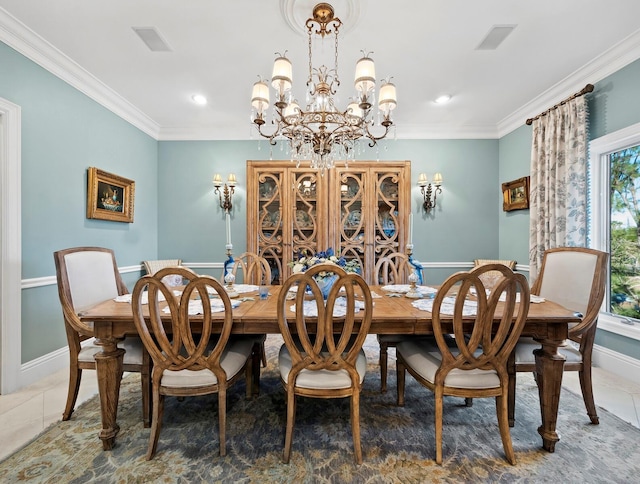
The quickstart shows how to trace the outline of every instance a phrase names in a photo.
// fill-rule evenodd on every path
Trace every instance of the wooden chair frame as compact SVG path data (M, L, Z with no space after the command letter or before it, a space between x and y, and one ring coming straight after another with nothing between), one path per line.
M120 275L113 250L100 247L75 247L54 252L54 258L59 297L62 308L70 358L70 369L68 395L62 419L64 421L69 420L74 410L82 377L82 369L96 370L96 361L79 361L78 357L82 348L82 342L95 336L92 326L80 320L73 302L72 290L68 275L66 256L81 252L98 252L110 255L113 265L113 273L118 295L130 294ZM142 398L143 416L144 427L150 427L150 374L151 362L148 352L142 351L142 365L123 363L123 371L141 373Z
M229 377L220 363L228 343L233 325L231 302L221 283L211 276L200 276L186 267L169 267L139 279L134 288L132 300L135 325L154 363L152 374L153 414L149 445L146 459L151 460L155 454L161 429L165 395L181 397L218 393L219 435L220 456L226 455L226 399L228 387L244 375L247 387L246 394L248 399L252 396L254 379L253 369L259 356L259 349L255 343L241 370ZM182 370L209 370L216 378L216 384L173 386L162 385L162 381L166 371L177 371ZM216 334L215 346L210 347L212 333L211 302L208 290L213 290L224 304L225 312L224 320L220 334ZM189 302L195 292L199 296L203 307L203 321L199 332L193 334L188 312ZM180 274L188 283L180 297L175 297L172 290L162 282L163 277ZM160 292L164 297L170 310L171 322L167 323L158 301ZM143 313L142 293L148 291L149 315L146 319Z
M408 277L413 269L406 254L398 252L394 252L380 258L376 263L375 270L375 276L377 282L384 285L393 284L404 284L408 282ZM382 394L387 391L388 355L388 347L394 347L403 339L403 335L377 335L377 339L379 344L379 358L381 389Z
M360 354L371 323L373 307L370 289L360 275L349 273L334 265L322 264L311 267L306 272L294 274L285 281L279 294L278 305L278 321L285 345L291 357L291 369L286 380L281 379L287 398L287 417L285 443L283 459L286 464L290 458L295 417L296 396L319 398L351 398L351 424L354 446L355 459L358 464L362 463L359 415L359 400L362 387L361 376L356 368L356 362ZM351 383L347 388L302 388L297 381L301 374L316 371L347 372ZM333 272L339 276L325 301L314 277L323 272ZM318 313L317 318L304 316L303 307L306 296L305 287L310 288ZM336 301L341 294L346 298L346 316L334 320L333 311ZM355 319L355 306L356 290L363 299L362 318ZM299 289L293 301L287 300L287 294L294 285ZM288 307L295 303L295 316L290 316ZM295 338L290 328L295 326Z
M442 465L443 397L447 395L472 398L495 397L500 433L506 457L511 464L515 464L515 454L512 445L507 415L508 382L507 361L521 333L527 318L529 303L529 287L524 275L514 273L503 264L490 264L475 268L469 272L459 272L449 277L440 288L434 300L433 309L433 329L436 343L442 358L433 380L426 379L407 363L402 353L402 347L410 342L402 343L398 346L397 359L397 404L404 407L405 369L420 383L435 393L435 416L436 462ZM500 381L498 387L474 388L448 385L448 376L455 374L463 379L464 371L485 370L494 371ZM480 276L488 271L499 270L504 275L488 297ZM455 311L452 317L439 314L442 302L455 287ZM472 287L477 295L477 310L475 316L463 316L464 300L472 294ZM502 292L505 296L500 319L496 321L496 311ZM456 347L453 351L447 336L450 332L454 334ZM520 302L516 304L516 295L520 293ZM430 345L423 341L420 345Z
M564 253L575 253L584 254L595 258L593 278L587 308L581 322L569 328L569 339L579 345L579 352L582 357L581 362L564 362L564 371L578 371L583 398L587 412L592 424L598 424L599 420L593 395L592 382L592 355L597 326L597 320L605 296L608 266L609 254L595 249L575 247L562 247L547 250L544 255L539 274L531 289L531 293L535 295L545 295L543 290L545 270L550 257ZM511 427L515 424L516 372L535 371L535 362L528 363L515 361L515 349L508 363L509 381L509 422ZM553 295L549 298L553 300Z

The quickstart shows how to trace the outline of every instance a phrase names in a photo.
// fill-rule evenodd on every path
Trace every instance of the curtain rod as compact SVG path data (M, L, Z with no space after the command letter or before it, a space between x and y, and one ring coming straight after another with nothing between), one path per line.
M526 125L532 125L533 121L547 114L551 111L570 101L571 100L591 92L595 89L593 84L588 84L580 91L570 96L566 99L553 106L545 111L534 117L526 120Z

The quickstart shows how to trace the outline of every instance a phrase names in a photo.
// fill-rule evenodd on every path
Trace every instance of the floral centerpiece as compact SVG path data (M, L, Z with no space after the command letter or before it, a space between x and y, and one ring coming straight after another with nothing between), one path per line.
M332 264L340 267L348 273L361 273L361 266L357 260L348 260L342 256L336 254L331 247L325 251L321 251L311 255L305 251L299 252L298 259L288 263L294 273L300 273L304 272L312 266L320 264ZM325 298L327 297L331 287L337 278L337 275L329 271L323 271L314 276L315 279L322 291Z

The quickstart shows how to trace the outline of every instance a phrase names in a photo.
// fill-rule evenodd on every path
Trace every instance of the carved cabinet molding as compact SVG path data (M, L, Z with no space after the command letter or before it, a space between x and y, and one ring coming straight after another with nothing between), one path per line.
M273 284L279 284L292 273L287 263L295 259L297 253L304 250L314 253L331 247L349 259L357 259L361 264L365 281L374 284L373 273L376 261L388 253L398 251L404 252L407 240L410 205L410 161L386 162L355 161L348 164L338 163L336 167L325 172L297 166L289 161L247 161L247 250L260 254L268 260L272 270Z

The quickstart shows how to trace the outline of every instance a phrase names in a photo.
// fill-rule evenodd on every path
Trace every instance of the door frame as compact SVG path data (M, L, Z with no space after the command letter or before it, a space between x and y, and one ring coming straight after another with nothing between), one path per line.
M0 97L0 278L0 394L9 393L19 388L19 378L21 367L21 271L22 267L21 252L21 107Z

